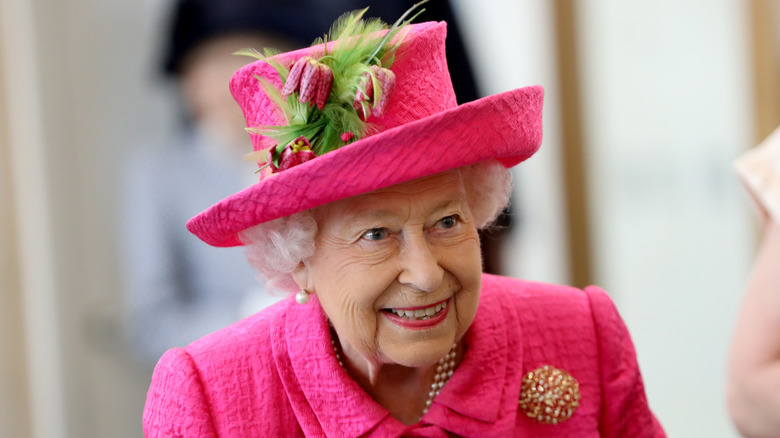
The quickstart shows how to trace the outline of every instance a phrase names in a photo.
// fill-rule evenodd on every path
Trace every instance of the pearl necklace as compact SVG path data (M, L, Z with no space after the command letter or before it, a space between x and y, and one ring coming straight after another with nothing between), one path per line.
M440 392L445 385L453 375L456 367L455 359L456 355L456 344L453 344L449 352L437 362L435 375L429 391L425 406L418 420L419 422L428 411L432 404L433 400ZM346 371L344 364L335 341L335 335L331 328L331 341L336 358L340 366Z

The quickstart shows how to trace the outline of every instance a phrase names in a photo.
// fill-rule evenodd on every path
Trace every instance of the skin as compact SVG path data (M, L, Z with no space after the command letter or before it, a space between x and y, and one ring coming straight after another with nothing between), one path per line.
M732 343L729 359L729 378L728 397L730 414L742 435L746 437L780 437L780 223L773 221L764 213L765 223L764 238L753 267Z
M395 417L406 424L416 423L423 409L435 371L432 367L457 343L457 361L463 356L462 338L476 314L481 284L481 261L479 241L460 174L454 170L335 202L320 208L315 214L318 225L315 254L301 264L293 275L299 286L317 295L335 330L348 373L377 401ZM392 323L383 309L428 306L447 299L449 310L444 320L433 328L414 330Z

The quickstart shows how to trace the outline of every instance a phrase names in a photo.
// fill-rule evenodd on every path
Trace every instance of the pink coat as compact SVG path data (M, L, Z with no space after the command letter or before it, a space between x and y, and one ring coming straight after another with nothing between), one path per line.
M183 348L170 349L158 362L148 395L143 419L145 437L258 437L281 436L334 437L357 436L384 437L412 436L419 437L465 436L480 437L665 437L664 432L648 407L632 341L610 298L598 287L579 289L484 275L478 314L466 335L467 354L419 424L406 427L366 394L336 362L326 318L316 298L302 307L291 298ZM541 424L525 415L518 404L523 374L547 364L567 371L578 380L581 396L580 405L569 420L556 425Z

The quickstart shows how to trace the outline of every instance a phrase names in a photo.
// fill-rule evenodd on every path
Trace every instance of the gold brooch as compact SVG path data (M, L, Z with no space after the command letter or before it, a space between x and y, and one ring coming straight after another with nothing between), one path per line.
M549 365L545 365L528 373L523 377L519 405L529 418L532 418L544 424L556 424L568 420L579 405L580 395L578 381L566 371Z

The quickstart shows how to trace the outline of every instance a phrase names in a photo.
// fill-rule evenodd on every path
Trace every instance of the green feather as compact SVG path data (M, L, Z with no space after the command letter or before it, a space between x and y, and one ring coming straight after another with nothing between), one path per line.
M264 60L266 58L255 49L253 48L244 48L231 53L234 55L244 56L251 57L256 59L260 59Z
M424 0L416 4L391 26L376 18L362 19L368 8L345 13L334 22L328 34L316 40L313 45L324 44L326 49L318 61L328 66L334 75L331 93L321 111L314 104L297 102L297 93L282 97L280 90L264 79L257 77L270 100L279 108L285 119L286 124L282 126L264 126L248 128L249 132L264 135L278 141L273 163L278 165L278 156L287 144L302 135L308 139L315 154L319 156L339 148L345 144L341 137L343 133L350 132L355 136L348 142L354 142L376 131L376 127L364 122L357 112L362 111L367 117L372 109L368 103L360 102L361 110L355 110L353 104L358 88L365 92L360 86L361 78L367 73L372 75L375 99L381 97L382 89L371 69L372 64L388 69L395 60L396 53L409 31L408 25L422 10L407 20L410 13L428 0ZM284 84L289 73L290 66L283 66L275 56L278 52L266 49L264 54L252 49L243 49L234 53L262 60L275 68ZM333 49L328 50L327 45L330 40Z
M371 56L371 58L378 57L380 60L383 56L379 56L379 52L385 47L385 43L392 40L402 26L404 27L408 24L421 13L425 10L420 11L407 21L403 21L412 11L428 1L429 0L422 0L414 5L403 14L393 25L376 48L375 52Z
M232 53L235 55L251 57L255 59L261 60L274 67L283 83L286 79L289 72L289 68L282 65L274 56L280 53L277 49L264 48L264 55L252 48L245 48Z

